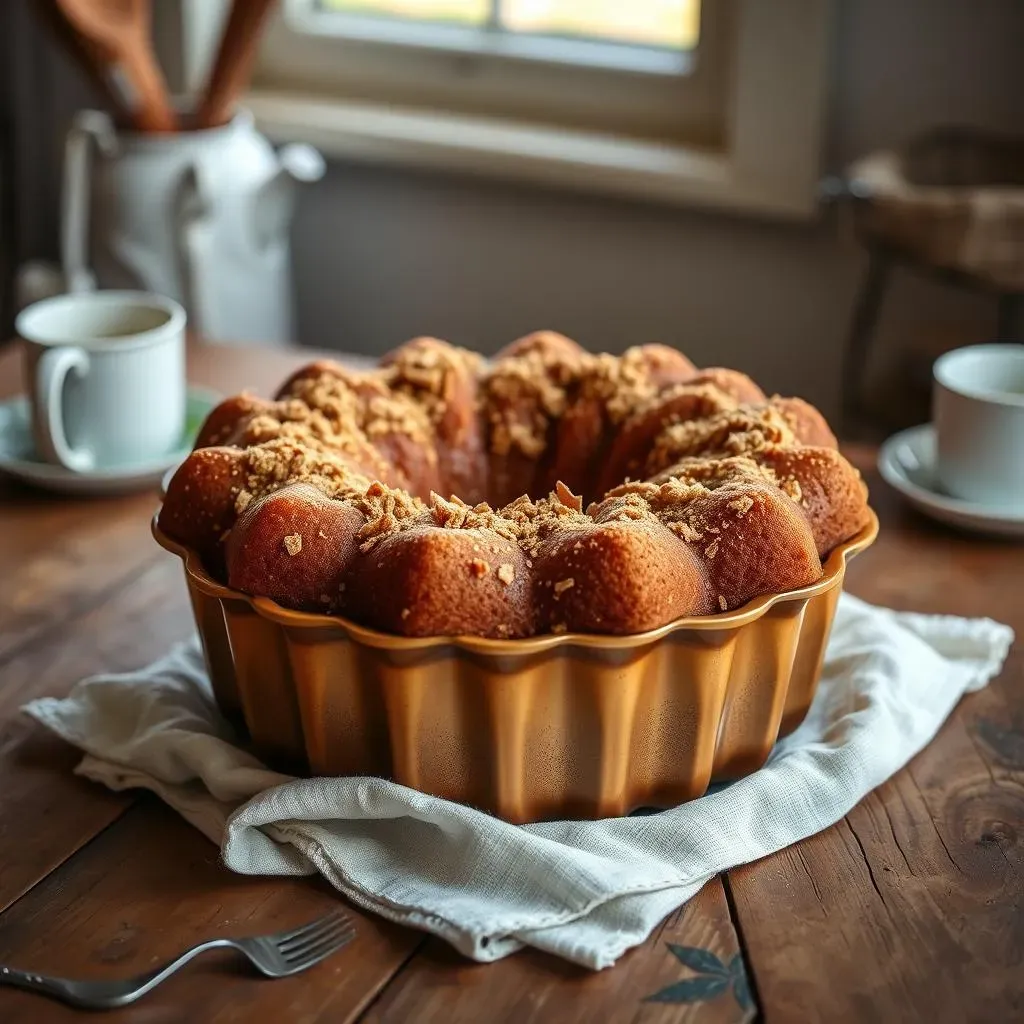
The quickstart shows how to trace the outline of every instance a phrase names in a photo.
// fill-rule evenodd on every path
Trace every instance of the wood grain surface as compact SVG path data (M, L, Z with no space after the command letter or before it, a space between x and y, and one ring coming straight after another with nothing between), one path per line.
M376 1024L392 1024L414 1020L434 1020L460 1024L489 1020L528 1022L557 1020L566 1024L588 1024L593 1021L640 1020L653 1023L702 1021L708 1024L740 1024L754 1019L756 1010L745 967L721 882L715 879L686 906L670 915L645 943L627 955L622 965L596 973L529 950L487 966L469 962L434 938L387 989L365 1019Z
M698 1021L1024 1021L1024 657L1016 646L1000 679L963 701L929 747L834 828L715 881L610 970L592 973L529 951L487 966L467 962L441 942L347 908L358 921L359 938L337 957L298 978L269 982L254 977L227 954L199 961L140 1003L110 1016L121 1021L426 1021L455 1022ZM304 921L339 899L318 879L241 878L219 865L216 848L148 794L113 794L72 774L78 754L17 712L32 696L65 694L81 676L144 665L193 630L179 563L154 545L148 530L156 493L101 500L61 500L0 479L0 869L0 962L78 976L129 976L209 934L256 934ZM873 472L874 449L853 447L847 452L866 474L883 527L879 542L851 565L847 589L869 600L900 608L997 618L1024 634L1024 547L953 533L904 508ZM226 393L247 387L265 393L311 353L196 347L190 351L191 379ZM0 988L0 1022L74 1020L75 1012L22 993ZM17 347L0 354L0 397L20 390Z
M67 863L52 873L0 917L0 962L47 963L49 972L66 977L116 978L139 974L173 958L179 951L214 935L255 935L292 928L335 907L338 897L325 883L304 879L256 878L229 873L219 864L216 847L155 799L147 796ZM255 977L231 951L209 953L165 983L150 999L107 1016L103 1020L189 1021L193 1020L352 1021L420 944L423 936L348 907L345 912L356 920L357 939L339 955L302 974L272 982ZM4 991L2 1019L9 1024L36 1024L74 1019L77 1012L27 993Z

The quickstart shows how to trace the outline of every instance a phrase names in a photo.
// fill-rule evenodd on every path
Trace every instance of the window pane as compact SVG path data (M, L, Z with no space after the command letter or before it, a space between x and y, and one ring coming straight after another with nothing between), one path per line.
M483 24L489 19L490 0L320 0L320 6L325 9L353 13L405 18L424 21L456 22L466 24Z
M700 0L501 0L502 25L507 29L518 32L591 38L638 45L690 49L696 45L699 33Z

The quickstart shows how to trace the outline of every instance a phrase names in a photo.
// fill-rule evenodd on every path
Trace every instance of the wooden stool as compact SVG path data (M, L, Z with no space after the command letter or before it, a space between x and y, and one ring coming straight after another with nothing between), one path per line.
M855 164L839 188L832 187L832 195L848 199L856 232L869 254L868 267L853 310L843 357L842 427L847 436L864 421L863 379L894 266L902 265L946 283L992 295L998 310L997 341L1024 341L1024 140L1003 138L969 131L946 129L930 133L902 150L876 153Z

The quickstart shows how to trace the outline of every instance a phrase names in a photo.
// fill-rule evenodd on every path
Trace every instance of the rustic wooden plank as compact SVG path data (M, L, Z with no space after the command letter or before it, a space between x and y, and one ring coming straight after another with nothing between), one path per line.
M97 671L119 671L140 666L167 651L173 642L186 638L195 631L180 560L157 549L150 561L139 568L112 593L77 620L67 623L60 633L60 643L46 637L26 646L3 666L3 684L0 688L0 720L9 719L26 700L45 695L63 695L79 678Z
M815 1019L976 1021L1017 1020L1024 1016L1024 911L1024 855L1020 833L1024 815L1024 764L1012 770L1014 778L1000 781L975 735L976 718L960 713L944 729L937 746L923 753L904 771L865 800L836 827L763 862L733 871L730 879L740 925L749 948L758 987L775 1020L805 1021L808 1006L814 1006Z
M137 668L160 656L174 643L194 631L179 561L158 551L155 561L94 610L66 626L58 643L39 641L3 666L0 693L0 823L0 909L10 904L119 816L133 802L133 794L113 794L70 773L81 754L17 712L26 701L41 696L63 696L81 677L102 671L124 671Z
M63 976L115 978L141 973L198 941L217 935L256 935L291 928L338 907L342 899L321 880L250 877L232 874L219 863L215 847L154 798L145 797L117 822L0 916L0 961ZM240 966L237 954L216 952L199 959L137 1004L104 1017L112 1022L219 1022L256 1020L302 1024L314 1021L344 1022L354 1019L422 941L421 935L344 906L357 925L357 938L339 954L296 977L269 981ZM0 1019L7 1024L43 1024L81 1019L81 1014L27 993L0 988Z
M374 1024L415 1020L436 1020L451 1024L487 1021L496 1024L540 1024L624 1020L650 1022L747 1022L757 1014L752 995L746 984L743 962L721 883L716 878L685 907L670 915L644 944L624 956L613 968L596 973L529 949L491 965L472 964L439 940L431 940L393 981L363 1019Z
M81 614L133 576L144 565L154 563L159 551L150 533L149 521L157 506L156 493L117 499L71 502L51 496L46 498L7 480L0 487L3 510L0 522L0 562L4 567L4 586L0 594L0 664L44 634Z
M1019 699L1024 692L1024 655L1018 642L1000 678L981 692L966 697L930 746L832 829L765 860L730 872L728 882L759 993L773 1021L806 1021L811 1007L813 1019L976 1021L1024 1019L1024 831L1024 720ZM866 599L896 607L994 617L1010 624L1024 637L1024 610L1019 599L1021 560L1018 549L953 533L910 512L869 472L874 504L882 507L884 528L876 549L853 564L848 587Z
M5 781L0 790L0 910L9 906L71 855L120 816L134 800L134 794L116 794L71 774L81 754L36 724L24 719L6 724L0 734L0 773Z

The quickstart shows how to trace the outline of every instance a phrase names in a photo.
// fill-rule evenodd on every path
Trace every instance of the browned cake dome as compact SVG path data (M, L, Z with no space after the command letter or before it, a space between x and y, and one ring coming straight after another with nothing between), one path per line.
M760 594L786 591L820 579L822 558L869 522L865 488L818 411L799 399L768 397L744 374L721 368L699 370L676 350L659 345L638 346L619 357L590 354L562 335L540 331L519 340L490 361L436 339L418 337L391 354L374 371L358 373L330 361L313 362L287 380L272 402L244 395L223 401L204 423L194 452L173 477L159 519L165 533L198 552L209 570L243 592L271 598L290 608L343 615L374 628L409 636L473 634L507 639L563 631L617 634L642 632L684 616L732 610Z

